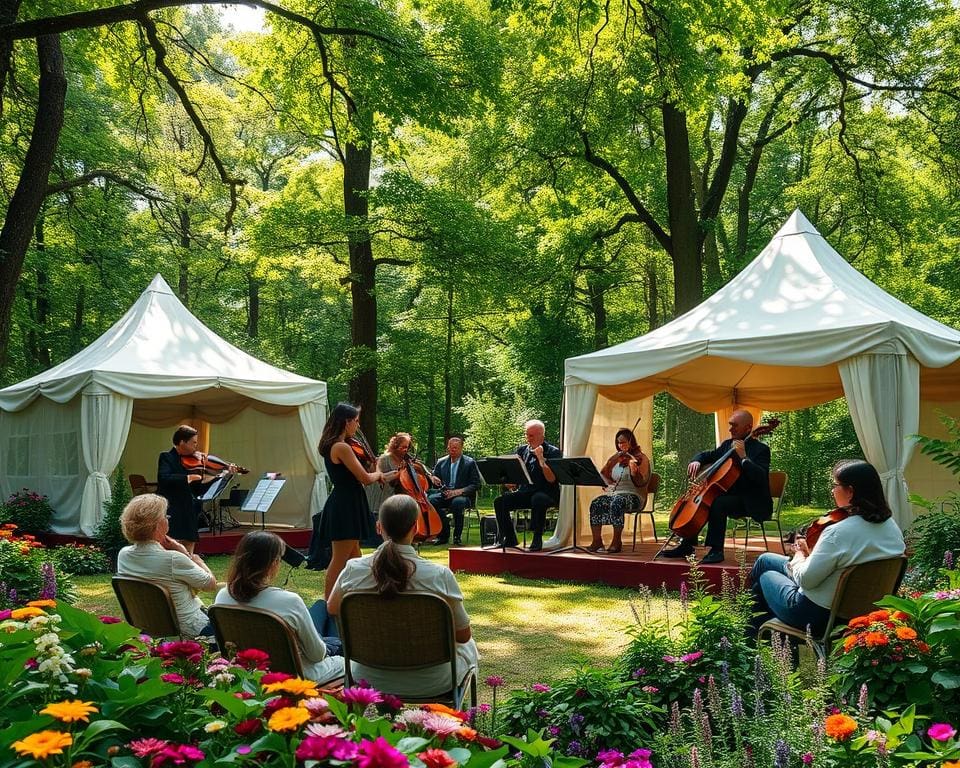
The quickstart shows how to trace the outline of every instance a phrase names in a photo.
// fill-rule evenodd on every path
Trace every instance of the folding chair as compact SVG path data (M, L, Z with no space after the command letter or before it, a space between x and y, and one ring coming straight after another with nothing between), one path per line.
M133 496L149 493L156 493L157 489L157 483L149 483L143 475L139 474L129 474L128 481L131 487L132 494Z
M870 613L877 601L889 594L896 594L907 566L907 557L900 556L863 563L846 568L841 574L831 607L830 615L823 636L812 638L804 629L796 628L775 618L767 621L759 628L758 637L776 632L803 640L811 647L820 659L825 659L829 654L831 641L835 625L847 621L854 616Z
M662 477L658 473L652 472L646 488L647 494L647 500L643 509L639 511L626 513L634 516L633 525L633 536L632 551L636 552L637 533L638 521L641 515L649 515L654 536L656 542L659 541L654 517L655 513L656 499ZM644 540L641 526L640 533L641 544Z
M395 673L416 671L442 664L450 664L450 688L441 694L426 692L422 695L399 695L406 702L437 702L460 708L469 689L471 707L477 704L476 669L470 669L460 680L457 671L457 655L453 611L444 599L432 593L411 591L387 599L374 591L359 591L345 594L341 602L338 619L345 663L347 686L354 685L351 662L355 661L365 666Z
M783 551L783 535L780 520L780 516L782 504L788 479L787 473L782 471L770 471L769 476L770 491L774 502L774 508L771 518L766 521L756 521L749 517L739 518L731 518L729 522L733 522L733 529L730 534L733 540L734 546L736 545L736 535L738 530L744 529L744 550L748 545L750 529L753 523L760 525L766 551L770 550L764 526L766 522L776 523L781 544L781 551Z
M114 575L111 582L125 620L129 624L154 637L183 636L170 591L167 586L154 581L132 576Z
M217 645L225 655L233 655L236 651L254 648L266 652L270 658L270 671L283 672L300 677L304 677L303 666L296 634L282 618L270 611L247 606L213 605L208 610L208 615L214 629Z

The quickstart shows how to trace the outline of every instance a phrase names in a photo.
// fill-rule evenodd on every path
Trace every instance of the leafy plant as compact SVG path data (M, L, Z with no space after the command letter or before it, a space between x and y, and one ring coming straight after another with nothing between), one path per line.
M940 570L960 553L960 507L944 505L939 508L933 508L916 518L907 532L908 547L911 553L909 561L910 567L905 578L905 586L920 591L931 590L944 583L943 575Z
M113 571L110 561L101 549L96 546L76 543L71 543L54 548L51 553L52 560L60 570L73 575L91 575L109 573Z
M0 531L0 609L19 607L34 599L59 597L70 602L74 596L74 588L70 577L55 567L51 551L47 549L31 534L17 535L16 526L7 522Z
M120 523L120 516L126 506L132 498L132 494L125 476L122 464L118 464L112 479L111 496L104 504L103 516L96 531L95 538L96 542L111 561L115 560L117 553L128 543L123 535Z
M44 533L49 529L49 525L54 513L47 496L25 488L12 494L7 500L0 511L0 521L13 524L23 532L34 534Z

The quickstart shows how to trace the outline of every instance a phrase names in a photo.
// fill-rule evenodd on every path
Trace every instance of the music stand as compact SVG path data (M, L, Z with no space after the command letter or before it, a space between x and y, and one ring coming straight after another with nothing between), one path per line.
M212 533L214 528L218 528L218 533L222 534L224 529L222 514L220 509L219 498L234 477L233 473L226 473L212 480L206 488L204 493L198 499L201 505L205 502L213 502L215 505L215 512L213 517L208 516Z
M478 469L484 482L489 485L512 485L519 486L533 483L524 463L519 455L480 458L476 461ZM504 553L507 547L503 543L505 539L505 531L498 531Z
M558 459L548 459L547 463L561 485L568 485L573 487L574 501L573 538L572 546L551 550L550 555L573 550L586 552L593 554L590 550L577 544L578 503L577 486L597 486L604 487L609 484L601 475L590 457L571 457Z

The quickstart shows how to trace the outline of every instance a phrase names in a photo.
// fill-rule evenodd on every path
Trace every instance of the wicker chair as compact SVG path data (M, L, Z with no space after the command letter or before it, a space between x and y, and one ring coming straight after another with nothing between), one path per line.
M353 684L351 661L392 672L415 671L442 664L450 664L451 688L442 694L401 695L405 702L437 702L460 708L468 691L471 706L477 706L476 669L469 670L462 679L458 679L455 631L452 610L443 598L431 593L415 591L404 592L393 598L385 598L374 591L359 591L346 594L341 601L338 618L345 662L347 686Z
M154 637L183 636L170 591L165 585L154 581L132 576L117 575L112 577L112 586L121 608L125 620L129 624Z
M270 671L283 672L300 677L304 677L303 666L296 634L285 621L273 612L248 606L214 605L207 611L215 633L216 643L223 653L231 655L239 650L255 648L266 652L270 658Z
M767 621L761 626L758 633L760 637L776 632L803 640L811 647L821 660L828 656L835 625L846 621L855 616L870 612L878 600L889 594L896 594L907 566L907 557L899 557L876 560L848 567L841 574L834 597L828 622L822 636L814 638L803 629L794 627L774 618Z

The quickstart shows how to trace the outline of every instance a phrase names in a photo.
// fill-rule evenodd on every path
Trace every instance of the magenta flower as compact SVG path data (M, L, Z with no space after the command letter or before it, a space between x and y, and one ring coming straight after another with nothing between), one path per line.
M382 702L383 698L380 692L372 688L351 687L342 689L340 696L341 700L348 704L353 704L365 709L368 706Z
M596 756L596 760L604 764L617 765L623 761L624 756L622 752L612 749L600 751Z
M551 689L549 685L541 683L535 683L531 686L531 690L538 693L542 693L549 692Z
M166 765L181 766L199 762L203 760L205 756L203 752L195 747L184 744L179 745L169 744L154 754L151 763L151 768L160 768Z
M956 735L957 730L947 723L936 723L931 725L927 732L927 736L933 740L943 742L948 741Z
M504 677L497 675L491 675L485 679L485 684L493 688L497 688L503 686L505 682Z
M251 753L252 749L250 745L246 744L242 744L235 747L235 752L240 755L247 755Z
M391 694L382 694L382 703L386 709L396 712L402 709L404 705L403 701L398 697Z
M127 745L136 757L143 758L156 753L167 746L167 741L150 737L131 741Z
M359 753L356 758L357 768L407 768L409 762L406 756L394 748L383 737L379 737L373 741L363 741L359 746Z
M688 653L681 657L680 661L684 663L691 664L695 662L700 659L703 655L703 651L698 651L694 652Z
M662 658L663 661L669 663L675 663L679 661L679 658L671 655L664 655Z
M111 616L104 615L98 617L102 624L114 624L121 623L122 620L120 618Z
M312 760L321 761L331 759L343 761L353 760L357 756L359 749L356 744L346 739L335 736L311 736L305 737L296 750L295 757L300 761Z
M806 752L802 755L801 760L804 765L809 765L813 763L813 754L809 752Z
M1 611L0 612L0 620L5 620L10 619L12 613L12 609L6 609Z
M167 673L160 675L160 679L164 682L175 684L179 685L184 683L185 679L182 675L175 673Z

